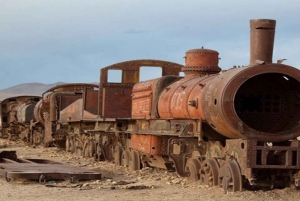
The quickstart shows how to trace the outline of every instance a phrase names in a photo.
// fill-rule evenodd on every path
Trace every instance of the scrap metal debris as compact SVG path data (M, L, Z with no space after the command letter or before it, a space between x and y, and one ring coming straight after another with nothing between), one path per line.
M47 181L58 180L69 180L72 184L74 181L87 180L100 180L102 175L98 172L78 167L71 166L71 165L54 161L43 159L22 159L18 158L15 151L2 151L0 154L0 175L5 178L8 183L12 179L20 179L37 180L41 183L46 183Z

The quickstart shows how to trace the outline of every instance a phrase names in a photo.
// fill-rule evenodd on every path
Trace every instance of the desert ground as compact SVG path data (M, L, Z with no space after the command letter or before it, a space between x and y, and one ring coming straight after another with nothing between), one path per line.
M107 162L96 162L92 159L80 157L55 148L32 147L19 143L0 140L0 151L9 150L16 150L18 158L37 158L48 159L73 165L75 166L93 170L102 173L102 179L93 181L77 181L73 184L68 181L49 181L42 185L38 181L18 180L14 180L7 182L2 176L0 179L0 201L8 200L12 201L23 200L33 201L37 200L42 201L51 201L55 200L59 201L68 200L84 201L119 200L149 200L153 201L158 200L170 200L174 201L181 200L202 200L209 201L214 200L223 201L232 200L230 201L247 200L263 201L272 200L300 200L300 190L295 190L291 188L279 189L265 189L252 191L246 190L239 192L224 192L220 187L213 187L201 186L198 182L190 183L184 178L180 178L174 173L167 172L164 170L159 170L150 168L146 168L136 171L131 171L126 168Z

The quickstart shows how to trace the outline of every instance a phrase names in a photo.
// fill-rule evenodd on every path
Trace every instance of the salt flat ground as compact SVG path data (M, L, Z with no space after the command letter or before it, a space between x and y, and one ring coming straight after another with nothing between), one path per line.
M70 200L77 201L126 200L132 200L136 201L141 200L149 200L153 201L160 200L180 201L189 200L202 200L209 201L214 200L223 201L232 200L230 201L247 200L263 201L274 200L288 200L292 201L296 200L300 200L300 191L289 188L282 189L264 190L236 192L225 192L218 187L209 188L198 183L188 183L186 179L177 177L176 174L167 172L163 170L156 170L148 168L137 171L130 171L125 168L106 162L95 162L91 159L87 159L64 152L55 148L29 147L20 143L10 142L0 140L0 150L16 150L19 158L43 158L66 163L81 167L95 170L102 173L102 179L94 181L77 181L73 184L68 181L50 181L45 184L41 184L35 181L19 180L8 182L3 178L0 178L0 200L19 201L17 200L44 201L57 201Z

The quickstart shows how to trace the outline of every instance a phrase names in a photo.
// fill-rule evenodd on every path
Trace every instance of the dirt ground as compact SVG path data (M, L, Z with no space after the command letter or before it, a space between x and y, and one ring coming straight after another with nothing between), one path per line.
M224 192L221 188L217 187L210 188L205 186L202 186L198 183L188 183L186 179L177 177L176 174L150 168L146 168L138 171L130 171L125 168L106 162L94 162L93 159L87 159L64 152L55 148L29 147L19 143L11 142L0 140L0 151L7 150L16 150L19 158L39 158L52 160L67 163L76 166L98 171L103 175L101 180L70 183L67 181L49 181L45 184L41 184L35 181L19 180L8 182L2 177L0 179L0 201L8 200L12 201L23 200L56 201L69 200L84 201L119 200L170 200L174 201L179 200L203 200L208 201L215 200L222 201L229 200L234 201L253 200L257 201L276 200L288 200L292 201L300 199L300 191L289 188L283 189L264 190L236 192Z

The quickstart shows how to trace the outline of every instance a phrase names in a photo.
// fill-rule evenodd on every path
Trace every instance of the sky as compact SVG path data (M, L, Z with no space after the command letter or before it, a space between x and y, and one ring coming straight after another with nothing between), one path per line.
M277 20L273 61L280 59L287 59L284 63L300 69L300 11L300 1L294 0L139 0L0 0L0 89L11 87L19 84L37 82L47 84L59 82L82 82L86 83L99 82L100 69L112 64L135 59L159 59L184 64L185 52L190 49L203 48L218 50L220 59L219 66L223 69L228 69L235 65L249 65L249 19L273 19Z

